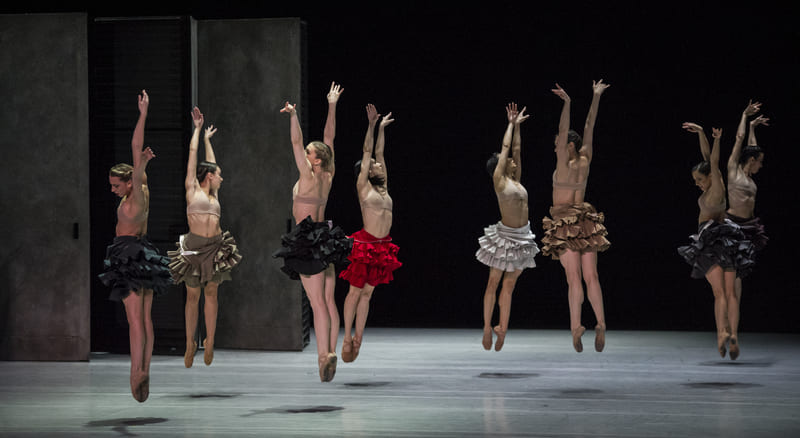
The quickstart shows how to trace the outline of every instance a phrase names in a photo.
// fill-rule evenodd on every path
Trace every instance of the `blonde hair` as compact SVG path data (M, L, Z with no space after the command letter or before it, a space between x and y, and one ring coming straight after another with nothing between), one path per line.
M109 172L109 176L113 177L117 177L126 182L131 180L132 176L133 168L131 165L124 163L120 163L115 165L111 168Z
M331 166L332 162L332 152L330 147L324 143L320 141L313 141L307 146L313 147L316 153L316 157L322 160L320 164L323 170L330 171Z

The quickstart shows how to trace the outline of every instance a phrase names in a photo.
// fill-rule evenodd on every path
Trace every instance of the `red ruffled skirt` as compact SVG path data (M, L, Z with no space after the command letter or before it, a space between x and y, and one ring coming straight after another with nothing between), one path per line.
M391 242L392 238L388 235L382 238L376 238L362 229L349 237L354 238L352 251L348 259L350 263L346 270L342 271L339 276L349 282L355 287L362 288L367 283L373 286L389 283L393 278L393 271L402 266L397 257L399 247Z

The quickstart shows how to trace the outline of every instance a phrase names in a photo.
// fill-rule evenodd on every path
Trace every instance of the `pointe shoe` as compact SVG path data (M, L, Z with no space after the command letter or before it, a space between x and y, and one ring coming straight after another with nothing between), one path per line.
M147 399L149 395L149 376L145 374L135 373L141 377L137 378L132 375L130 380L131 386L131 392L134 399L141 403Z
M492 329L490 328L485 328L483 334L482 345L485 350L491 350L492 344Z
M362 339L355 337L353 339L353 361L358 357L361 345Z
M502 330L500 326L495 326L493 330L496 335L497 335L497 339L495 342L495 351L500 351L502 348L504 344L504 339L506 334L506 330Z
M330 382L333 378L335 374L336 369L337 357L335 353L329 353L326 355L319 357L319 368L320 380L323 382Z
M600 325L598 324L595 328L596 337L595 338L595 350L598 352L602 352L604 348L605 344L605 333L606 329L605 325Z
M214 346L213 341L208 343L208 339L203 341L204 353L204 362L206 366L210 366L212 362L214 357L214 353L213 348Z
M730 342L729 349L729 356L731 360L735 360L739 357L740 351L737 337L733 336L731 336L729 342Z
M338 359L336 353L329 353L328 358L328 362L327 366L329 370L329 380L327 381L332 381L335 375L337 366Z
M187 345L184 357L184 363L186 368L191 368L193 364L193 360L197 349L197 343L193 341L189 345L187 342Z
M575 350L579 353L583 351L583 347L581 337L585 331L585 327L581 326L572 330L573 346Z
M141 403L142 403L148 399L149 395L149 375L146 375L140 385L140 392L141 400L137 400Z
M342 360L347 363L353 362L354 358L353 349L353 338L344 338L342 346Z
M729 333L725 332L721 333L723 334L718 334L718 350L722 358L723 357L724 358L726 354L726 345L729 341L731 337ZM738 351L738 347L737 345L737 349ZM737 354L738 356L738 352L737 350Z

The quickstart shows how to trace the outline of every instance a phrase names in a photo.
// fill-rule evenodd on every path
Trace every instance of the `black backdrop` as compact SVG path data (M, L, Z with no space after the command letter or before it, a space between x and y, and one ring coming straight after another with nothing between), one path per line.
M555 162L552 143L562 102L549 91L556 81L573 97L572 126L581 130L591 96L591 80L601 78L612 85L602 97L595 133L595 153L586 198L606 214L612 248L598 257L609 329L713 329L712 298L707 283L688 278L689 268L674 251L696 228L698 192L688 171L699 158L696 136L680 130L685 120L723 129L723 161L727 159L741 112L750 98L761 101L772 126L758 128L759 143L766 149L765 167L755 178L759 188L757 209L772 239L752 276L745 281L741 331L799 331L794 316L800 303L797 276L793 275L797 194L790 178L799 158L793 141L797 121L798 36L796 6L667 4L642 5L564 2L543 6L495 5L491 8L437 7L425 4L308 7L299 3L262 5L200 2L189 6L121 5L89 7L78 4L48 8L29 4L7 12L80 11L96 16L186 14L198 19L300 16L308 23L309 108L298 108L311 127L305 138L321 138L326 109L325 94L332 79L346 88L339 105L336 143L338 171L326 214L349 232L361 228L352 164L359 156L365 128L364 104L373 102L381 113L392 111L396 122L387 129L387 161L396 216L392 232L404 264L392 284L376 289L368 324L374 326L443 327L480 327L482 297L488 270L473 258L483 227L498 220L499 213L484 162L499 147L505 126L504 104L513 101L526 106L532 116L523 126L523 182L530 194L531 223L538 238L551 200L551 175ZM523 274L515 291L511 328L568 328L566 283L559 263L539 257L538 267ZM342 281L336 286L340 304L348 286ZM583 324L595 324L587 301ZM282 103L275 101L275 118Z

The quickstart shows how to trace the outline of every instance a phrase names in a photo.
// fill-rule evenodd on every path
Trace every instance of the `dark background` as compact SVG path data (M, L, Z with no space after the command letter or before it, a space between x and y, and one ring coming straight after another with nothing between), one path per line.
M593 78L612 84L602 98L595 130L594 155L586 199L604 212L612 246L598 261L609 329L713 330L712 295L707 282L689 279L689 268L675 252L696 229L698 191L688 171L700 158L696 135L681 130L684 120L723 129L722 167L730 151L741 112L750 98L759 101L772 126L758 128L758 140L766 152L764 169L755 177L759 190L756 210L772 239L753 274L745 282L740 330L797 332L798 280L793 274L797 193L789 178L796 167L798 51L797 7L750 3L744 7L726 5L564 2L533 7L498 2L491 7L435 6L425 3L310 6L298 3L260 5L204 2L185 6L142 4L88 6L84 4L4 6L4 12L85 12L94 17L119 16L190 15L197 19L300 16L307 22L309 107L297 109L310 128L305 140L321 139L326 109L325 95L332 80L346 89L338 105L336 146L338 170L326 214L349 233L361 228L352 163L359 158L365 129L365 103L374 103L382 114L392 111L396 122L387 129L387 160L394 207L393 236L404 264L390 285L381 285L374 294L368 326L480 327L482 300L488 269L473 258L483 227L500 219L496 200L483 163L499 147L506 124L504 106L511 100L527 107L532 117L522 125L523 181L530 195L531 224L538 239L542 235L541 222L551 203L551 176L555 163L552 143L562 102L549 91L557 81L572 96L572 127L581 132L590 100ZM538 267L524 273L517 284L510 327L515 328L568 328L566 284L560 263L537 256ZM336 290L341 304L349 284L340 280ZM583 325L595 325L587 300ZM274 102L277 117L283 102Z

